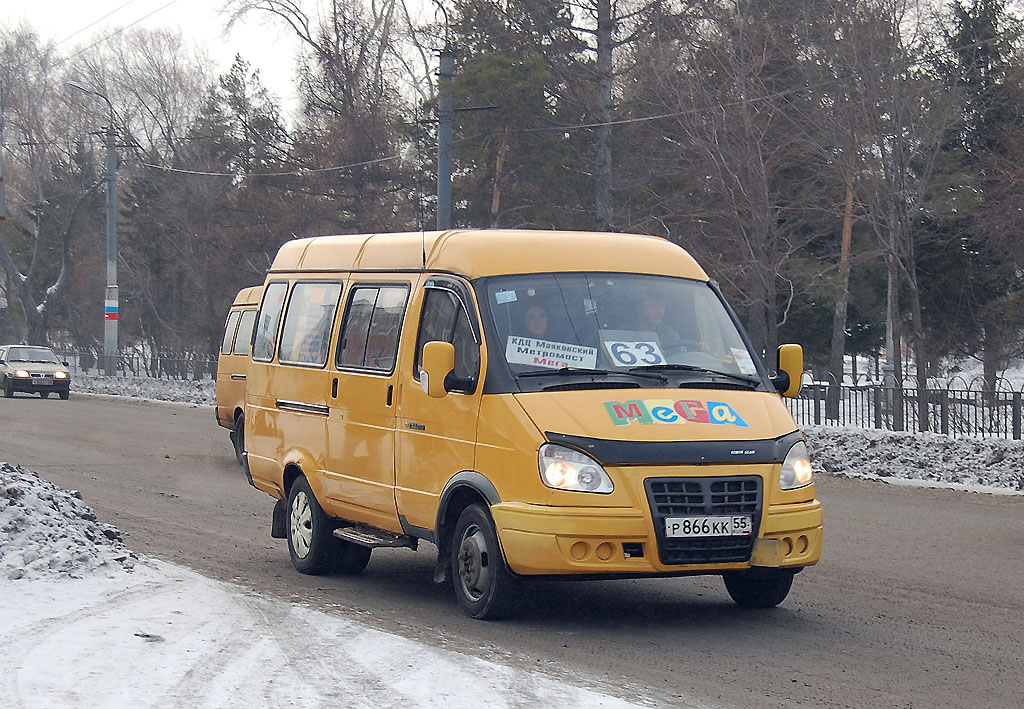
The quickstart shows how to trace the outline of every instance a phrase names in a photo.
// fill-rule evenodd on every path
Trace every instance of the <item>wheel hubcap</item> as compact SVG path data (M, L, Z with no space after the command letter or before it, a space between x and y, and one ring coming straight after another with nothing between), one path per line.
M466 595L473 600L479 600L484 594L489 584L490 576L488 565L488 554L486 537L478 527L472 526L465 530L458 554L458 572L462 588Z
M300 558L305 558L309 552L312 539L312 513L307 495L303 492L299 492L294 497L291 505L290 518L290 527L292 547L295 554Z

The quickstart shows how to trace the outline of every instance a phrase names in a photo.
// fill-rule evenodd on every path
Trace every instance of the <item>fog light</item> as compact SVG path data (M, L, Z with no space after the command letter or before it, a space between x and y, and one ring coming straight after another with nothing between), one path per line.
M570 553L575 560L581 560L585 558L589 552L589 545L583 542L575 542L570 549Z

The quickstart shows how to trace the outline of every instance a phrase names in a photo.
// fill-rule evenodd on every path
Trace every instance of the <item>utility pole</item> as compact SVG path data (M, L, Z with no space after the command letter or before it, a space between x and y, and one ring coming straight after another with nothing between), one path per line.
M4 134L3 103L3 95L2 84L0 84L0 221L4 221L8 213L5 194L5 190L3 174L3 156Z
M453 101L452 84L454 69L454 53L447 39L444 48L440 52L440 64L438 76L438 117L439 121L438 138L437 224L438 231L451 229L452 194L452 133Z
M106 209L107 230L106 261L107 280L105 289L104 312L104 367L106 376L115 376L117 368L118 350L119 299L117 280L117 248L116 209L117 205L116 188L117 175L116 132L113 125L113 115L111 109L111 122L106 131L107 171Z
M73 81L67 81L68 85L85 93L99 97L105 101L109 110L109 123L105 128L105 139L107 164L106 177L107 181L106 198L107 242L106 246L107 274L104 301L104 373L108 376L115 376L117 371L118 347L119 300L117 280L117 240L116 217L117 199L116 195L117 167L115 118L112 105L107 96L94 90L89 89Z

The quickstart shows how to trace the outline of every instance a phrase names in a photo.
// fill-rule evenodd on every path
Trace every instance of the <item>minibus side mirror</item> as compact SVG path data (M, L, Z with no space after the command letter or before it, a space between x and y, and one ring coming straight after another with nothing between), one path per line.
M432 341L424 345L420 375L423 391L433 398L442 398L448 393L445 384L445 380L454 369L455 355L454 345L448 342Z
M775 388L782 396L791 398L797 396L801 388L801 381L803 370L803 357L802 346L795 344L785 344L778 347L778 372L771 380Z

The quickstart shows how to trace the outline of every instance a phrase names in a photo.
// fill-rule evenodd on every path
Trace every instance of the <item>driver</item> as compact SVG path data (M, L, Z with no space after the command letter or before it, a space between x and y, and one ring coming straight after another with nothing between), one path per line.
M681 346L683 342L681 336L669 325L664 323L667 307L667 298L659 293L650 293L645 295L637 302L634 325L634 329L639 332L651 332L657 335L660 346L667 349Z

